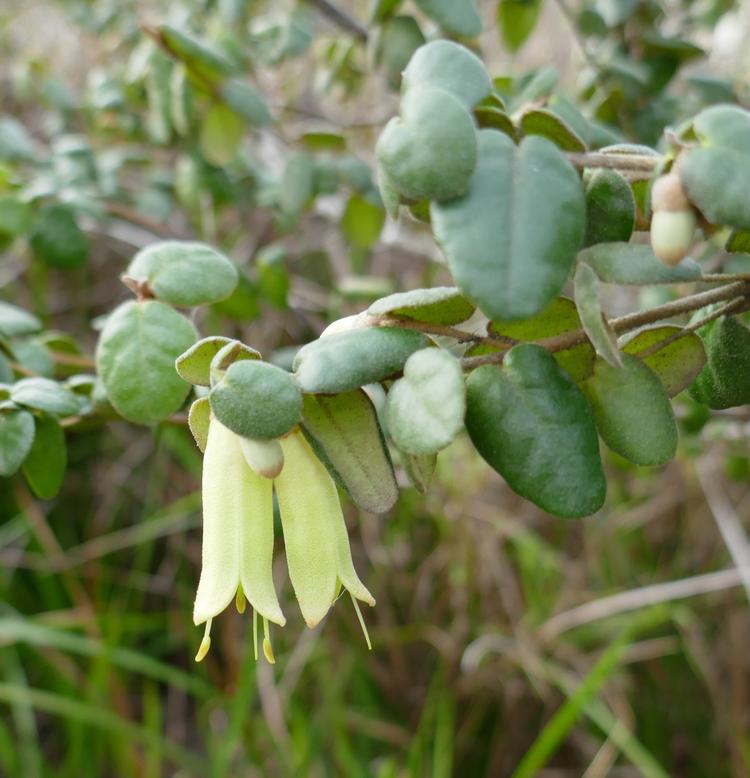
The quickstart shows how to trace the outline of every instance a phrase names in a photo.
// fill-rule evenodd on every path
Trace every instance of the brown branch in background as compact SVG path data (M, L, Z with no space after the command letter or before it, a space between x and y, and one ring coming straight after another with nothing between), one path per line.
M313 6L323 15L335 24L345 31L350 33L363 42L367 42L368 38L368 31L355 19L336 5L328 0L307 0L308 3Z
M647 173L652 173L661 162L661 157L648 155L619 153L583 152L571 152L566 154L567 158L577 169L582 170L586 168L605 168L617 170Z

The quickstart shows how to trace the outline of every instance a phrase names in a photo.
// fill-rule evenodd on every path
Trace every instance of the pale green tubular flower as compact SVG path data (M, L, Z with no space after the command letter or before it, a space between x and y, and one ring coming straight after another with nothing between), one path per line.
M267 623L285 624L272 579L273 533L273 488L277 494L290 578L304 618L310 628L322 620L338 597L342 587L349 592L369 648L370 642L357 600L374 606L375 600L359 579L353 565L347 531L335 483L298 428L279 441L260 442L243 439L212 417L210 421L203 465L203 535L202 568L193 613L195 625L206 623L205 633L195 660L202 661L210 647L211 621L235 599L240 612L244 611L246 599L254 609L254 643L257 648L257 614L263 618L264 630L263 651L269 661L274 662Z
M264 651L269 661L274 661L268 634L267 620L283 626L286 621L279 604L272 578L273 539L273 518L272 481L257 474L248 466L242 451L240 437L212 417L210 422L203 464L203 529L202 568L194 608L193 618L196 625L206 623L204 638L196 656L196 661L203 659L210 647L211 621L235 599L240 612L244 611L245 598L264 620L265 632Z
M357 603L358 599L372 606L376 601L359 579L353 565L347 531L335 483L300 431L296 430L280 441L284 456L284 468L274 480L281 518L290 578L305 621L312 628L321 621L335 601L342 586L349 592L369 646L370 641Z

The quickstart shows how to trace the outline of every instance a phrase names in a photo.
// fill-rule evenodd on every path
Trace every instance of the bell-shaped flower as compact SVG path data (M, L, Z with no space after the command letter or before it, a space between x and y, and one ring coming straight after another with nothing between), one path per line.
M374 598L360 580L353 565L347 531L335 483L301 432L297 429L281 440L285 466L274 481L280 512L290 579L303 616L309 627L313 627L321 621L337 598L342 586L350 593L356 611L369 645L369 640L357 603L357 599L374 606Z
M274 587L272 576L273 543L274 539L272 481L259 475L250 468L243 454L240 437L219 422L216 418L211 418L203 464L203 529L202 568L194 608L193 618L196 625L206 623L205 634L195 660L200 661L210 648L211 620L236 599L238 610L244 611L245 597L257 614L263 617L267 635L267 620L283 626L285 622ZM273 660L268 639L264 641L265 654Z

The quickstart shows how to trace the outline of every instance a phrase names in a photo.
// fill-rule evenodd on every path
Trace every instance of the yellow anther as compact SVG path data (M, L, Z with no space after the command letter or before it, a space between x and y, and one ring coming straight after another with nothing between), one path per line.
M207 619L206 625L203 638L195 657L195 662L201 662L207 654L211 646L210 630L212 619Z
M235 603L238 613L243 614L246 608L246 598L243 590L241 584L236 592Z
M263 621L264 632L263 645L263 652L266 659L270 664L275 664L275 658L270 638L268 621L264 616Z

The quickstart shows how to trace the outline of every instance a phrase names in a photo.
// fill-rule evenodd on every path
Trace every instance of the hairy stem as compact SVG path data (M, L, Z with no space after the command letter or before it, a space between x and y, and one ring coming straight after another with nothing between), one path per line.
M618 170L639 172L651 174L661 161L661 157L648 155L620 153L583 152L571 152L566 155L573 166L580 170L587 168L606 168Z
M322 15L326 16L331 21L343 30L352 34L361 41L366 42L368 39L368 32L359 22L342 9L328 0L307 0L308 3L318 9Z

